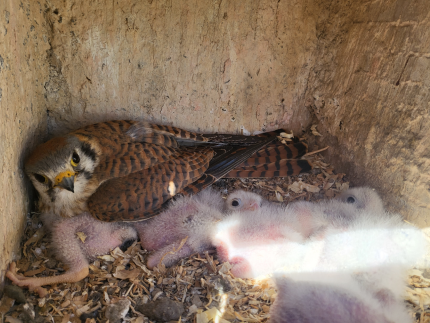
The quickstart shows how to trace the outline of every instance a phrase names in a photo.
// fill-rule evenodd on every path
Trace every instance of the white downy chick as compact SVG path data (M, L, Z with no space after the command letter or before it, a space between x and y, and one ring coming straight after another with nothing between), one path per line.
M283 261L285 249L281 243L292 242L291 246L296 246L305 240L301 233L302 225L294 215L287 217L284 211L285 207L276 203L268 202L255 193L240 190L232 193L227 197L225 210L230 213L222 221L218 223L211 242L217 249L218 256L221 261L229 261L233 267L231 271L235 276L243 278L253 278L264 274L274 266L280 265L279 261ZM300 252L291 249L291 253Z
M401 300L394 300L389 304L381 302L370 293L363 289L359 283L354 278L347 274L331 273L314 273L292 278L279 277L275 279L278 292L277 297L270 311L270 323L292 323L315 322L340 323L405 323L412 322L412 318L408 314L404 305Z
M351 188L343 192L333 200L338 200L345 203L352 204L359 210L370 212L376 214L385 213L383 203L380 197L376 192L376 191L368 187L358 187L354 188Z
M234 212L247 211L254 211L258 209L262 206L263 201L265 201L261 196L255 193L241 190L233 192L226 197L224 211L228 213Z
M331 271L344 270L364 270L372 266L393 265L410 266L422 257L426 243L425 238L420 230L403 222L399 216L382 212L382 202L376 204L378 207L373 211L375 203L371 204L362 201L359 196L368 196L357 194L355 189L355 203L344 202L340 199L325 201L319 203L301 202L292 203L284 208L269 203L254 211L235 212L219 223L212 240L222 261L228 261L233 264L232 272L238 277L252 278L271 273L282 267L287 272L323 270ZM365 188L357 191L361 193L369 193L372 201L380 201L376 192Z
M376 192L368 188L355 188L344 192L336 199L316 203L304 202L294 202L284 208L268 204L255 211L244 211L236 212L218 224L218 229L213 240L222 261L228 260L232 265L231 271L235 276L243 278L255 278L262 275L279 272L288 274L290 279L285 284L288 288L280 289L279 296L272 309L272 322L383 322L410 322L411 320L401 300L405 289L405 269L415 263L424 253L426 243L425 238L420 230L403 222L399 215L386 213L381 200ZM248 199L252 200L252 195L247 195Z

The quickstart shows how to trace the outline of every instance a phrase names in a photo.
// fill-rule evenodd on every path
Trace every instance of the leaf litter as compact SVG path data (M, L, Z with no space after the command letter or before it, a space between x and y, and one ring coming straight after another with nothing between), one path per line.
M84 279L75 283L63 283L44 287L50 292L47 296L41 298L25 289L23 290L26 300L25 304L19 304L5 294L0 301L0 311L3 321L12 323L33 322L75 323L108 323L121 322L138 323L161 322L143 315L145 306L166 299L182 305L184 310L173 322L208 323L247 322L268 322L270 307L276 297L276 290L271 280L236 279L229 271L231 267L229 263L219 263L215 250L193 255L168 268L161 264L152 270L148 269L145 264L149 253L142 249L139 242L134 242L125 252L117 248L106 255L100 256L90 266L90 274ZM271 201L286 204L295 200L317 201L337 196L340 192L349 188L349 183L345 174L336 172L317 152L310 152L306 158L311 159L315 168L309 173L296 176L266 179L258 178L223 179L212 186L226 195L237 189L252 191ZM26 276L35 276L39 277L62 274L66 270L65 266L54 258L47 236L36 212L28 218L22 250L22 258L16 262L18 269ZM405 297L405 301L411 315L420 323L430 322L430 273L416 269L410 270ZM290 140L292 134L282 133L280 139L286 143ZM78 232L78 237L84 242L86 237ZM313 135L319 135L314 127Z

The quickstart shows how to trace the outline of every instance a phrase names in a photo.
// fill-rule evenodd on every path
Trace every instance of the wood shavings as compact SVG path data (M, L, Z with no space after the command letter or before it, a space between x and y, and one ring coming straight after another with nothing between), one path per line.
M27 246L34 243L35 244L36 244L42 239L45 234L45 231L43 227L42 227L35 232L30 239L26 241L23 247L23 253L26 258L27 256L27 251L26 253L27 247Z
M0 303L0 314L2 318L10 309L14 304L14 299L11 298L5 295L4 295L1 300Z
M217 308L214 307L210 309L196 315L196 321L198 322L205 323L216 319L221 317L221 313L220 312Z
M328 149L329 147L330 146L326 146L326 147L315 151L309 152L302 156L306 157L304 156L309 156L319 153Z
M112 275L115 277L119 279L126 279L133 280L137 278L138 275L142 273L142 270L140 268L136 268L132 270L120 269L121 267L118 266L116 272Z
M414 287L422 288L429 287L430 287L430 279L425 278L423 277L423 273L419 270L415 269L411 269L409 272L408 284Z
M298 181L299 182L295 182L287 187L289 189L296 193L300 193L304 191L302 190L305 190L312 193L317 193L321 190L316 186Z
M294 136L292 130L290 134L285 132L281 132L278 137L279 141L284 144L286 145L293 140Z
M6 316L5 321L7 323L22 323L22 321L18 319L11 316Z
M230 273L231 266L228 262L220 263L215 252L196 254L184 259L170 269L161 265L151 270L145 265L148 252L142 249L139 243L135 243L125 251L117 248L107 255L99 256L95 262L91 264L89 276L77 283L66 283L49 286L49 295L40 299L25 289L26 300L39 310L35 322L76 323L81 322L79 315L95 315L85 321L89 323L107 323L106 310L116 299L126 299L130 301L130 309L125 316L125 321L133 323L150 323L138 309L140 305L160 300L165 297L182 304L185 310L178 321L186 323L268 322L270 307L276 297L277 292L273 284L268 280L235 279ZM287 204L296 200L315 201L335 197L350 186L345 174L337 172L316 152L309 157L315 167L309 174L281 178L263 179L225 179L215 183L214 188L226 194L238 189L253 191L271 201ZM39 223L38 214L32 214L31 222L26 230L26 242L23 246L24 257L16 263L21 272L38 276L57 275L64 272L64 265L49 256L51 247L43 229L34 224ZM404 298L409 304L411 312L419 314L423 323L430 315L430 276L418 270L410 272L408 290ZM5 322L18 323L18 307L12 304L4 309ZM185 244L186 239L176 251ZM40 252L34 252L38 247Z
M182 239L180 244L177 248L173 248L173 250L168 252L166 254L162 255L164 256L160 259L159 266L161 266L165 257L169 254L174 254L178 252L183 246L187 240L188 238L189 237L184 237L186 238Z
M311 131L314 136L322 136L317 130L317 128L316 130L317 125L312 125L311 127Z
M104 255L102 256L98 256L98 258L103 260L107 262L114 262L115 260L115 258L110 255Z

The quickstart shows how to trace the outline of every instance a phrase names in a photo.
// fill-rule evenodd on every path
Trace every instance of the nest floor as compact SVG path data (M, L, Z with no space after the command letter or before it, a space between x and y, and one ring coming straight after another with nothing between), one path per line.
M144 266L148 252L140 247L140 243L136 242L123 252L118 248L103 256L90 265L90 275L78 283L65 283L45 287L50 291L46 297L40 298L27 290L7 288L0 304L2 322L17 323L24 322L87 323L102 322L106 323L127 322L133 323L154 322L192 322L200 323L219 322L268 322L270 307L276 296L276 290L270 280L244 280L233 277L229 272L229 264L218 262L215 250L190 256L171 268L160 266L151 271ZM267 179L224 179L214 185L225 195L236 189L245 189L261 194L268 200L286 203L297 200L317 201L323 199L332 198L350 186L345 174L337 173L319 155L315 154L311 157L316 168L310 173L292 177ZM37 213L29 215L22 251L22 257L17 263L20 272L27 276L59 275L67 269L53 257L48 239ZM418 322L430 322L430 274L413 268L409 275L405 301L412 317ZM180 317L175 317L175 306L183 306L184 312ZM159 313L159 318L148 314L151 310ZM175 302L160 302L167 299ZM158 304L156 308L150 308L154 304Z

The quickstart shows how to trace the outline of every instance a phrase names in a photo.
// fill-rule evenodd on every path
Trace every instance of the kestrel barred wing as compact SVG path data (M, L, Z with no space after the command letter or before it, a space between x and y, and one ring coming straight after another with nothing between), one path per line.
M302 143L295 143L287 147L276 140L277 132L253 136L221 134L200 134L169 126L157 125L142 121L119 120L99 123L84 127L61 137L54 138L36 148L25 164L26 171L40 195L39 207L42 212L51 212L61 216L72 217L88 210L95 218L105 221L135 221L152 217L161 211L168 200L177 193L187 194L196 193L205 188L224 176L281 176L288 174L308 170L313 166L307 161L289 161L306 153L306 145Z
M176 154L175 158L147 169L137 172L132 173L126 176L112 179L103 183L92 196L88 199L88 205L90 213L98 219L104 221L134 221L141 220L157 214L162 210L163 204L171 198L181 189L185 186L199 179L207 168L213 153L210 148L205 148L198 151L194 149L184 149L181 154Z
M304 155L307 151L307 145L302 142L298 142L287 145L277 143L269 145L255 153L253 156L224 176L224 178L239 177L257 178L260 177L279 177L297 175L301 173L306 172L312 169L312 165L308 160L298 159Z
M137 221L149 218L156 215L163 210L167 201L178 193L194 194L209 186L245 160L261 147L274 140L274 138L266 138L260 143L243 147L237 147L232 151L222 148L200 147L184 147L168 161L146 169L104 182L88 200L89 212L98 219L104 221L118 221L118 217L123 221ZM215 163L211 161L216 153L223 158L217 158Z

